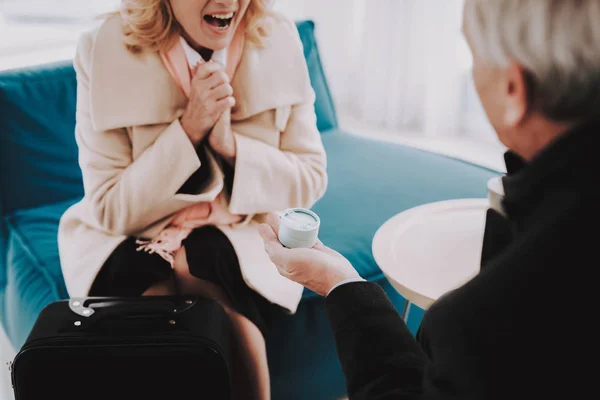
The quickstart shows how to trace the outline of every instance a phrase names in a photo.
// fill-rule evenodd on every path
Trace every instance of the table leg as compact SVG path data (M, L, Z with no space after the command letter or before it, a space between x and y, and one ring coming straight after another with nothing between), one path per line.
M402 317L405 322L407 322L411 306L411 303L407 298L402 312Z

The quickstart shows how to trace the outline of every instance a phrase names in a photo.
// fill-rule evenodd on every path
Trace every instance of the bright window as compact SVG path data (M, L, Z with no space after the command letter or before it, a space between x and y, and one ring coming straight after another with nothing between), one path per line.
M8 69L72 58L76 42L81 32L93 26L97 21L98 16L118 8L120 0L0 0L0 69Z

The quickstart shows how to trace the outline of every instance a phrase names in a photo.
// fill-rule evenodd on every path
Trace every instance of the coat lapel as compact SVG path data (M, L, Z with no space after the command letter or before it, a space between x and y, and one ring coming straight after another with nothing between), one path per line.
M302 47L296 27L283 20L274 20L270 36L266 39L264 47L260 48L247 41L244 53L232 84L237 104L232 113L232 120L242 120L266 111L311 101L313 95L312 91L307 92L306 88L310 88L310 81L303 53L289 44L295 41Z
M145 52L133 54L127 50L123 42L122 21L118 15L110 18L99 28L92 54L94 67L90 72L90 97L92 123L97 131L127 127L170 123L181 115L187 103L187 98L166 69L159 55L155 52ZM281 35L295 35L295 40L300 41L295 27L290 28L286 22L276 20L264 47L260 48L247 41L240 63L232 83L236 104L232 114L232 121L241 121L265 111L310 101L312 94L306 91L309 78L302 53L293 48L289 48L290 38ZM302 79L289 79L290 76L298 77ZM305 72L299 75L298 68Z
M118 15L110 18L99 28L92 54L93 60L90 75L90 92L91 118L95 129L99 131L133 126L169 123L177 118L177 112L185 107L188 100L166 69L157 53L153 52L145 52L134 54L127 50L123 42L122 21Z

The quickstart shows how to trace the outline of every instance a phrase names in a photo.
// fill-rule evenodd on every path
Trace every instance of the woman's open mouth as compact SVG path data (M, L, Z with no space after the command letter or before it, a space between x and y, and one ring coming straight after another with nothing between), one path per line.
M204 16L204 20L210 25L216 29L222 31L226 31L229 27L235 15L234 11L226 14L208 14Z

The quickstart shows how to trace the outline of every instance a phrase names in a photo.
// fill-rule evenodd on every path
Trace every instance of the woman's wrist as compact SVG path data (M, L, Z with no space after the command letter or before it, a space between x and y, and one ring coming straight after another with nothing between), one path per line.
M237 152L237 144L231 128L230 114L228 112L223 114L211 131L209 135L209 144L215 152L222 156L232 167L235 163Z
M196 128L193 124L189 123L185 115L185 114L179 118L180 124L191 142L195 146L200 145L207 136L209 131L204 132L200 128L200 130Z

